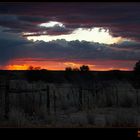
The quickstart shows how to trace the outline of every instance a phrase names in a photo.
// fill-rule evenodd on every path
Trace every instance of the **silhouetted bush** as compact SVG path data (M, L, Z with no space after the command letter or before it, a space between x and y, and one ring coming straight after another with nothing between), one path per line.
M79 68L75 68L67 67L66 66L65 71L80 71Z
M41 67L37 66L38 67L29 66L27 70L41 70Z
M84 65L80 67L80 71L89 71L89 66Z
M66 66L65 71L72 71L72 68L71 67L67 67Z
M140 60L137 62L136 63L134 67L134 70L135 74L139 74L140 76Z
M132 85L133 85L135 89L140 89L140 60L137 62L136 63L134 67L134 71L132 72L134 72L132 80Z
M77 68L73 68L73 71L81 71Z

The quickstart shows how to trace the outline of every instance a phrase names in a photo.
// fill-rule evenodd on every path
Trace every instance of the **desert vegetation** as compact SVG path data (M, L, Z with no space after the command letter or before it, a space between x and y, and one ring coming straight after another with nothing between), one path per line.
M134 70L135 71L108 71L104 72L94 71L90 71L88 67L84 66L79 69L75 70L71 69L67 69L64 71L52 71L37 69L32 69L25 71L0 71L0 127L140 127L140 86L138 64L136 64Z

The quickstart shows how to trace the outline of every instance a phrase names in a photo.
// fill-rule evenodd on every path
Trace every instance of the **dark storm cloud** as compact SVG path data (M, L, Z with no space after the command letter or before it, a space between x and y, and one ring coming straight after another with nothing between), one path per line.
M110 45L116 49L118 48L120 50L127 50L132 51L130 50L136 51L140 51L140 43L139 42L129 41L125 41L119 44L114 44L116 45L112 44L114 45Z
M9 60L17 58L21 56L22 56L22 54L24 51L23 45L28 44L29 44L29 41L26 40L19 36L19 34L9 33L4 32L2 31L7 29L0 27L0 45L1 43L0 48L0 66L2 63L2 65L7 63Z
M26 49L28 49L30 48L34 55L34 56L31 57L36 57L51 58L49 59L55 58L59 59L60 58L67 59L71 60L70 59L78 60L76 59L85 60L93 60L97 59L110 60L136 60L140 59L140 50L136 52L137 51L130 50L132 51L124 50L117 50L111 47L104 44L95 43L91 43L84 41L81 42L77 40L78 41L72 41L68 42L64 40L55 40L57 41L45 42L37 42L33 44Z
M42 34L45 30L50 35L66 34L70 34L74 30L80 27L87 28L96 27L100 27L109 28L113 36L120 36L133 39L140 41L140 4L138 3L74 3L17 3L11 2L13 3L0 3L0 54L0 65L4 65L10 60L18 58L42 58L62 60L126 60L136 60L140 59L140 43L132 42L124 42L120 44L107 45L103 44L86 42L87 41L72 41L68 42L64 40L59 40L48 42L33 42L29 41L22 37L21 32L34 32L38 35ZM66 28L57 26L50 28L39 27L38 24L47 22L50 21L55 21L62 22Z
M130 43L128 43L115 46L117 47L103 44L96 43L92 43L84 41L81 42L77 40L78 41L72 41L68 42L65 40L59 40L48 42L39 41L35 42L28 41L15 33L11 33L3 32L1 31L6 29L1 27L0 34L0 44L1 42L0 49L0 65L3 65L7 63L11 60L13 60L19 58L41 58L48 59L53 60L51 59L64 60L70 60L68 61L75 60L91 60L89 61L96 60L136 60L140 59L140 50L136 51L134 50L128 51L130 50L122 50L118 48L125 48L125 45Z
M19 20L18 16L14 15L0 15L0 26L7 27L5 28L10 28L10 31L15 30L24 31L28 31L29 29L29 31L37 27L35 26L37 25L32 24L31 22L21 21Z
M40 23L49 21L51 19L48 18L36 16L30 16L24 15L26 16L18 16L18 19L22 21L33 22L37 22L38 23L39 22Z
M68 34L75 29L70 28L66 28L58 26L54 26L53 28L39 27L38 25L43 22L46 22L51 21L47 18L40 17L26 16L9 15L0 15L0 24L1 26L9 28L9 29L3 31L6 32L15 32L13 33L20 32L36 32L36 35L40 35L42 31L42 35L44 31L47 31L47 34L52 35L64 34Z
M53 28L48 28L47 30L47 34L52 35L58 35L65 34L69 34L74 30L72 30L69 28L62 27L58 26L54 26Z
M117 36L124 36L123 37L135 39L139 41L140 39L139 33L140 31L140 4L138 3L84 3L79 3L81 2L75 3L64 3L58 2L60 3L27 3L23 2L19 3L13 3L0 3L0 13L2 14L13 15L17 15L20 22L20 24L17 24L17 27L15 27L15 24L9 23L11 29L12 28L20 28L24 30L36 31L40 30L35 25L42 22L46 22L50 20L54 20L59 21L64 23L68 29L66 30L74 30L74 29L79 27L83 27L87 28L95 26L96 27L106 27L110 29L112 34L112 35ZM0 25L4 26L7 25L0 22ZM56 33L54 31L53 34L55 34ZM56 34L58 34L57 30ZM13 20L12 18L11 21Z

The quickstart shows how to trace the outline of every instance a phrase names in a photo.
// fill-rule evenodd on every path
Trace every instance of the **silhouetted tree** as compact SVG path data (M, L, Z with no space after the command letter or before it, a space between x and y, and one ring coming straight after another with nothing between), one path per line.
M139 96L140 82L140 60L137 62L136 63L134 67L134 76L132 80L132 84L135 89L136 89L137 99L137 105L139 108Z
M137 62L136 63L134 67L134 78L133 81L134 79L134 84L135 88L136 88L140 89L140 60Z
M75 68L67 67L66 66L65 71L80 71L80 69L79 68Z
M29 66L27 70L33 70L35 68L33 66Z
M65 71L72 71L72 68L71 67L67 67L66 66Z
M41 70L41 67L34 67L34 70Z
M89 66L84 65L80 67L80 70L83 71L89 71Z
M134 69L135 74L139 74L140 76L140 60L137 62L136 63Z
M80 71L79 68L73 68L73 71Z
M37 66L38 67L29 66L27 70L41 70L41 67Z

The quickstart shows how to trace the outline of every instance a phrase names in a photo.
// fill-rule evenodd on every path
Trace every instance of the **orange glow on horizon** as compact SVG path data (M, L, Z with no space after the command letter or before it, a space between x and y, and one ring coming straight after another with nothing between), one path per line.
M10 65L6 66L7 68L7 70L27 70L29 66L27 65Z
M28 69L30 65L10 65L6 66L7 68L7 70L28 70ZM112 68L94 68L94 69L89 66L90 70L97 71L104 71L117 70L127 71L130 69L124 68L118 68L120 69ZM65 68L61 69L60 68L56 69L51 68L53 69L49 68L50 69L41 67L41 69L52 70L65 70ZM30 66L36 67L38 66L34 66L32 65ZM72 67L75 68L80 68L78 67Z
M40 69L54 70L65 70L65 68L68 67L77 68L79 68L81 66L83 66L78 64L76 66L76 64L72 67L71 65L67 65L66 67L61 68L59 68L59 67L55 69L55 68L48 67L48 68L41 66L43 67L39 66L29 65L24 64L26 65L10 65L6 66L6 69L9 70L28 70L29 66L38 67L42 68ZM91 66L93 65L88 65L90 69L90 70L99 71L105 71L116 70L120 70L127 71L130 69L124 68L117 68L119 69L113 68L98 68Z
M118 64L122 63L124 64L129 62L113 61L114 60L107 61L103 61L99 60L95 61L68 61L60 60L60 61L56 59L52 60L44 59L26 58L17 59L9 61L5 67L3 67L3 69L10 70L26 70L30 67L28 66L39 67L42 69L53 70L65 70L66 67L76 68L80 68L80 66L84 65L88 65L91 71L92 70L97 71L101 71L118 70L129 71L130 69L125 66L126 67L119 66ZM130 62L131 66L134 62Z

